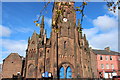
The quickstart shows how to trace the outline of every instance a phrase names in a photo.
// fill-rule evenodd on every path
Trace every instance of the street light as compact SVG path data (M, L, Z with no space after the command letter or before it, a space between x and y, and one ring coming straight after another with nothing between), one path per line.
M42 78L52 78L52 73L46 71L45 73L42 73Z

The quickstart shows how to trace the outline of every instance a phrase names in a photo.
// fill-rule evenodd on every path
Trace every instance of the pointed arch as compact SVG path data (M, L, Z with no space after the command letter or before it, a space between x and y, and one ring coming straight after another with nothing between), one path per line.
M64 41L64 49L66 49L66 43L68 42Z
M30 64L28 67L28 76L30 77L34 77L34 73L35 67L33 64Z

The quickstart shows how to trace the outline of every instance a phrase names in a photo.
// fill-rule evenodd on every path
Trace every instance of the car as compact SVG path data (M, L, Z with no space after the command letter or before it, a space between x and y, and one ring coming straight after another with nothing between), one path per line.
M120 76L114 76L113 75L112 80L120 80Z

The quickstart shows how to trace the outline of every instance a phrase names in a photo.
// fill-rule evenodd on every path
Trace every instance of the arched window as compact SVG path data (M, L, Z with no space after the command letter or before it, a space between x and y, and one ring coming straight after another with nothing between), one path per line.
M60 78L64 78L64 67L61 67L59 71L59 76Z
M67 67L66 72L66 78L72 78L72 71L70 67Z
M64 50L66 47L66 41L64 41Z
M34 73L34 69L35 71L34 66L35 65L30 64L28 69L28 73L29 77L33 77Z
M68 37L69 35L70 30L69 32L70 28L68 27Z

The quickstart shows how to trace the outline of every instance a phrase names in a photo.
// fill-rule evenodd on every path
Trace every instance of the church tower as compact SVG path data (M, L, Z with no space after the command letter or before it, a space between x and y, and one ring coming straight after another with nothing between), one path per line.
M80 26L80 22L78 19L78 23L76 26L76 12L74 8L74 2L54 2L53 12L52 19L52 30L50 38L46 38L46 34L44 28L44 17L42 17L40 28L40 34L36 34L38 33L34 32L31 38L29 38L28 43L28 47L26 55L25 70L25 77L28 78L42 78L42 73L47 72L53 73L52 74L53 78L91 78L92 76L92 71L90 57L91 59L89 45L85 35L83 37L82 31L82 27Z
M75 28L76 20L76 15L74 7L74 2L56 2L54 3L53 14L52 23L53 27L58 28L59 28L59 37L69 37L74 38L73 35L74 37L73 33L74 35L74 30L73 29Z
M61 78L78 78L83 77L81 78L90 77L92 76L91 73L90 56L89 48L89 44L88 44L85 36L82 37L82 29L79 22L78 26L76 26L76 13L74 7L74 2L55 2L54 5L53 10L52 27L53 25L52 30L51 43L52 41L51 48L51 56L52 64L51 62L53 76L56 78L58 75ZM81 30L81 32L78 32L78 30Z

